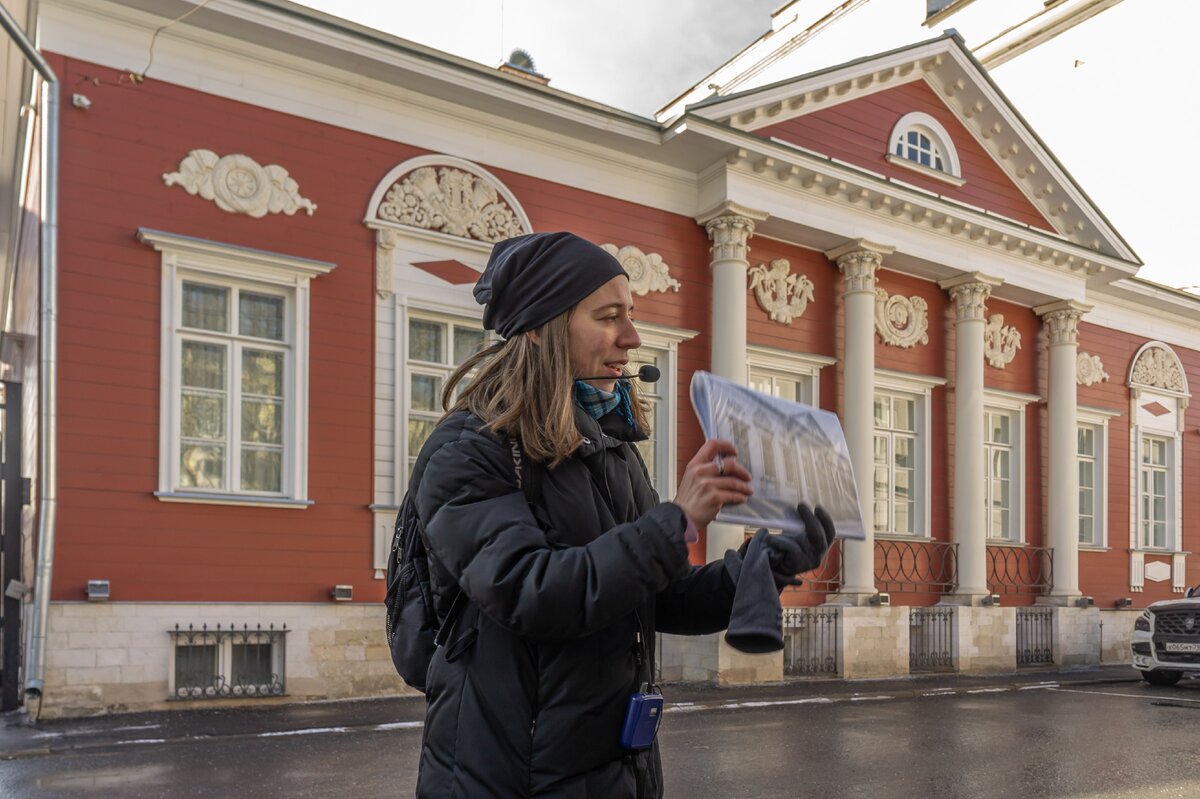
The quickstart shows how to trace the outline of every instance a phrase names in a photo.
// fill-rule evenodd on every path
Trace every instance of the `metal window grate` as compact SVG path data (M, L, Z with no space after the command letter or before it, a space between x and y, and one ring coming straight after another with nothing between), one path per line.
M1053 608L1023 607L1016 609L1017 665L1023 666L1053 664Z
M784 608L785 659L784 668L786 674L797 675L838 675L840 671L840 609L823 607L809 608L793 608Z
M955 616L954 607L931 607L927 608L911 607L910 612L909 639L910 638L909 664L911 672L930 672L953 671L955 667L953 653L953 639Z
M205 624L198 629L189 624L186 630L177 625L169 632L174 662L173 683L170 699L216 699L220 698L280 696L285 695L286 625L276 630L273 624L264 629L260 624L253 628L244 623L240 629L233 625L210 628Z

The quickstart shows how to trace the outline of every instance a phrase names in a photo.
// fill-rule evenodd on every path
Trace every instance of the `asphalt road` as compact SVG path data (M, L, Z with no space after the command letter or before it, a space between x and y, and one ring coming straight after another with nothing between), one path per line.
M984 798L989 797L1116 799L1200 796L1200 679L1169 689L1136 684L940 689L898 696L775 698L675 706L665 719L661 734L668 796L690 799L756 797ZM159 740L154 726L125 730L122 742L0 762L0 796L6 799L242 797L292 799L411 797L421 731L418 722L315 727L270 732Z

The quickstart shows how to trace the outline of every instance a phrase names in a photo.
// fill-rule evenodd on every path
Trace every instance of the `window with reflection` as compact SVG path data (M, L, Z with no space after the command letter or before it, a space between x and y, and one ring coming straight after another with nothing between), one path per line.
M459 366L488 345L487 337L479 322L410 314L407 327L407 348L406 371L407 381L405 473L406 480L424 444L444 412L441 403L443 387L450 376ZM455 398L469 382L469 376L456 387Z
M1015 453L1014 414L995 410L986 410L985 415L985 445L986 477L985 498L988 534L990 538L1008 541L1016 541L1016 530L1014 513Z
M262 290L186 279L182 281L180 319L175 335L179 367L178 490L277 495L283 493L287 480L288 458L287 423L293 400L287 392L292 345L289 340L288 297Z
M876 533L913 534L917 532L918 442L917 403L914 398L901 395L877 393L874 400L873 470L873 523Z

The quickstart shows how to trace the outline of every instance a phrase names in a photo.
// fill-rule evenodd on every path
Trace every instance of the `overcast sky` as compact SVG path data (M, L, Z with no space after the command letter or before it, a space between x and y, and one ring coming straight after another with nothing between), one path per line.
M1200 127L1200 92L1191 83L1200 19L1198 0L1125 0L1049 43L994 70L993 79L1145 263L1140 277L1173 286L1200 284L1200 254L1185 244L1197 223L1186 199L1200 180L1196 135ZM784 0L605 0L442 0L438 2L359 0L305 0L302 4L495 67L514 47L524 48L555 87L647 117L770 29L770 13ZM914 27L913 42L938 33ZM845 61L871 54L847 51ZM921 0L898 0L921 7Z

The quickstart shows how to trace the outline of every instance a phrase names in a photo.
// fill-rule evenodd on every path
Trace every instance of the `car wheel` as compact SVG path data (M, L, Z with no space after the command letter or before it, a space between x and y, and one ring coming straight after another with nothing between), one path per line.
M1175 670L1153 670L1153 671L1141 671L1142 678L1151 685L1160 686L1172 686L1178 683L1182 676L1182 672Z

